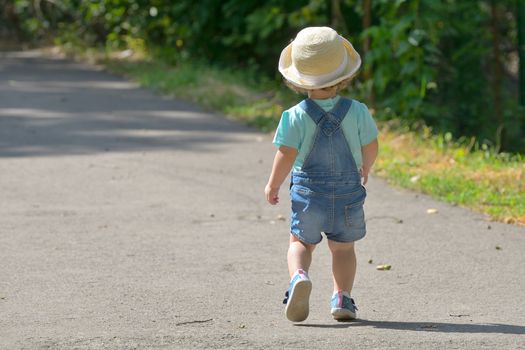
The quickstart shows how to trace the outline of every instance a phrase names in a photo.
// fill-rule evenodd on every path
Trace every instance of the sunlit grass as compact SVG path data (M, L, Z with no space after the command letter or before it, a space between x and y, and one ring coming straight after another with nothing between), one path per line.
M474 143L463 143L453 142L449 135L433 135L427 132L417 133L409 131L392 130L386 125L382 126L380 156L375 167L375 173L397 185L422 191L447 202L472 208L490 215L493 219L509 223L517 223L525 225L525 163L523 157L497 154L487 146L479 146Z
M170 66L156 60L142 61L128 61L111 59L105 61L106 66L113 72L127 76L144 86L164 94L168 94L197 103L211 110L223 112L227 115L241 120L264 131L271 131L278 123L283 107L282 99L291 99L292 92L276 90L270 83L266 83L265 88L255 88L255 83L250 81L241 73L228 71L199 63L184 62L175 66Z

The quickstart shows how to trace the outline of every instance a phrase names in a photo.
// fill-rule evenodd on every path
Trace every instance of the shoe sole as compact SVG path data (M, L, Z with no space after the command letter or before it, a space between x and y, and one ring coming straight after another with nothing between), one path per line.
M294 286L290 294L290 297L286 306L285 312L287 319L293 322L299 322L303 321L308 317L309 311L309 297L311 292L312 286L311 281L307 280L299 280Z
M356 319L356 313L344 308L331 308L331 313L334 319L338 321L347 321Z

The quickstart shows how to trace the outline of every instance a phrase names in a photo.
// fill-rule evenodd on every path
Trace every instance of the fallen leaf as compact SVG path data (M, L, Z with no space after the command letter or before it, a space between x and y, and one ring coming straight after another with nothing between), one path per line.
M368 262L370 264L374 263L373 262L373 259L369 259Z
M280 214L278 215L277 216L277 220L282 221L286 221L286 220L285 216L284 216Z
M410 182L415 183L419 181L420 177L419 175L414 175L416 176L412 176L410 179Z
M429 214L435 214L439 211L437 209L431 208L429 209L427 209L426 213Z
M392 266L389 264L384 264L376 266L376 269L379 270L383 271L388 270L390 270Z
M498 245L496 245L495 249L498 250L502 250L502 248Z

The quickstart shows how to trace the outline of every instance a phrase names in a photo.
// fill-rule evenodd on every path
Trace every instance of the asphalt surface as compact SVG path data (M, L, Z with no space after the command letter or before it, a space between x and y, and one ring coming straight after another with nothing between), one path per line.
M330 256L324 240L316 250L310 274L313 282L310 318L296 325L285 319L281 302L288 283L286 264L289 205L284 192L282 204L272 208L265 202L263 192L275 150L270 136L172 97L162 97L93 66L50 57L34 51L0 54L0 349L500 349L525 349L525 228L486 221L483 215L436 201L413 192L394 188L374 177L367 187L367 236L357 244L358 271L353 295L359 308L357 321L339 324L331 319L329 305L331 290ZM391 264L390 271L376 271L378 264ZM427 209L437 209L436 213L427 215Z

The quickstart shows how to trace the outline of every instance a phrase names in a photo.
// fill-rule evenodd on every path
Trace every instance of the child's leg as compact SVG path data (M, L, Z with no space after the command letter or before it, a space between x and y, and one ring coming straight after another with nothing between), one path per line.
M328 240L328 244L332 255L332 268L334 284L334 292L343 291L348 292L350 295L352 289L356 272L356 257L354 249L354 243L342 243Z
M316 245L313 245L304 243L294 236L290 234L290 242L288 252L288 265L290 277L290 287L286 293L284 303L286 304L285 311L286 317L291 321L296 322L300 322L306 319L309 313L309 300L312 284L308 276L308 270L310 266L312 258L312 253Z
M305 243L301 241L293 235L290 235L290 240L288 252L287 256L288 260L288 265L290 277L291 279L297 270L301 269L308 272L312 259L312 253L315 248L315 245Z

